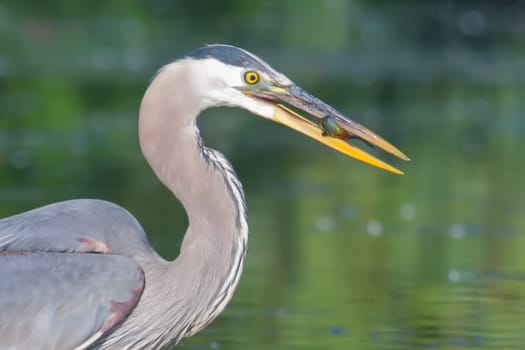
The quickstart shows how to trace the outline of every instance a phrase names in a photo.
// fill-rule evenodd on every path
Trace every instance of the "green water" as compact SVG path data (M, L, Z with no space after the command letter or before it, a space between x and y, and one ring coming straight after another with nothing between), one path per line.
M175 258L187 221L179 204L156 180L141 156L136 141L136 110L150 77L159 66L204 43L224 42L241 46L261 56L300 85L389 140L410 156L413 161L404 163L372 151L406 172L404 176L393 175L353 161L293 132L240 111L223 108L206 112L199 122L205 142L227 154L244 185L249 209L250 247L243 276L232 302L214 323L180 347L194 349L525 349L525 159L525 7L517 1L491 2L287 1L170 2L158 0L89 2L83 5L67 1L30 2L4 1L0 6L0 217L55 201L83 197L109 199L129 209L142 223L158 251L167 258Z

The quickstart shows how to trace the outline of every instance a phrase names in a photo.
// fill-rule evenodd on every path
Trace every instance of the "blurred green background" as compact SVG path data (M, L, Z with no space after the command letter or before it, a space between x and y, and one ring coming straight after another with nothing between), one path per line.
M187 223L182 207L158 182L141 156L136 139L138 106L150 78L160 66L206 43L230 43L254 52L306 89L388 139L413 159L407 164L373 151L407 173L398 177L351 160L293 132L240 111L223 108L208 111L198 120L206 143L228 155L244 185L249 209L250 249L239 288L227 309L212 325L180 346L189 349L525 349L525 163L525 3L518 1L339 1L170 1L166 0L120 1L3 1L0 5L0 217L56 201L82 197L112 200L130 210L142 223L157 250L166 258L175 258Z

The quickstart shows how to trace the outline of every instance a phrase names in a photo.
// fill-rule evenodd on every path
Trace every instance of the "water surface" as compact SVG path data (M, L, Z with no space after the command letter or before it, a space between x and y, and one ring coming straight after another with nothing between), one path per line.
M525 306L525 168L522 161L525 148L524 83L525 8L517 2L467 4L442 1L409 4L361 1L249 2L134 2L111 2L83 8L56 1L41 3L8 1L0 6L0 216L5 216L54 201L75 198L106 198L131 210L142 223L156 248L168 259L176 256L187 222L182 208L153 176L139 152L136 137L136 119L139 102L151 76L160 65L204 43L223 42L242 46L260 55L299 84L386 138L413 158L406 164L372 151L407 172L405 176L395 176L353 161L286 129L242 112L224 108L206 112L199 122L205 142L227 154L244 185L249 208L250 246L243 277L231 303L217 321L180 347L194 349L525 349L523 326Z

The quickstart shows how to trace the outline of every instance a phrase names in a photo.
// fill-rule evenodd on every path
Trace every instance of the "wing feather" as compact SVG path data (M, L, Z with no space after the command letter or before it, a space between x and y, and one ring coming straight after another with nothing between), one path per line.
M141 255L154 253L142 228L135 218L125 209L110 202L91 199L79 199L55 203L0 220L0 251L59 252L92 252L117 254L136 257Z
M144 288L144 274L140 266L132 259L124 256L100 254L50 253L13 253L0 253L0 348L16 350L29 349L44 349L69 350L80 346L84 348L125 319L137 304Z

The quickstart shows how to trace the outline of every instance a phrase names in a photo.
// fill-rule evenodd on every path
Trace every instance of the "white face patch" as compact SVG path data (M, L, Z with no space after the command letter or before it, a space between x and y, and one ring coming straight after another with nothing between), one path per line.
M215 106L220 106L239 107L247 110L254 114L270 119L273 118L274 110L272 105L248 96L241 92L238 88L248 86L243 77L247 69L226 64L213 58L207 59L200 59L196 61L185 61L190 64L192 82L189 82L188 88L196 89L203 100L202 109ZM260 73L262 79L268 79L265 73L261 72Z

